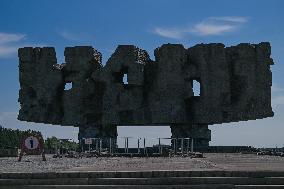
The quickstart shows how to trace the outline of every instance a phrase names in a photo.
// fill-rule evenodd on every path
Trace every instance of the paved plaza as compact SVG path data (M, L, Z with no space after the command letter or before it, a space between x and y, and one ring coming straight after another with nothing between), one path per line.
M161 170L170 170L209 171L219 170L220 171L284 171L284 157L272 156L258 156L254 154L224 153L210 153L204 154L205 158L174 157L168 158L158 157L140 158L112 157L108 158L104 157L94 158L96 157L88 158L52 158L52 155L47 155L47 161L43 162L40 156L24 156L22 162L18 162L16 157L0 158L0 173L7 172L50 172L73 171L138 171Z

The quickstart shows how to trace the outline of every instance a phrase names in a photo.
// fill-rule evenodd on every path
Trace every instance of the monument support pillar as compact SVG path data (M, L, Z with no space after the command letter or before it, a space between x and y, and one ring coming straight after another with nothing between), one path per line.
M208 125L202 124L182 125L184 124L174 124L170 125L171 128L172 138L178 138L177 142L176 144L178 148L181 148L186 149L189 145L188 143L193 140L193 148L197 150L201 148L208 147L209 145L209 141L211 141L211 132L208 128ZM181 145L182 138L190 138L190 140L183 140L187 142L183 142L183 147L181 147L182 143ZM190 144L191 148L192 150L192 144Z
M93 140L93 145L92 143L93 148L97 147L99 143L103 143L101 145L101 148L110 148L110 146L112 146L112 150L116 148L117 146L117 135L118 137L117 130L117 126L115 125L101 125L91 126L87 126L83 125L85 126L79 126L79 131L78 138L82 147L84 144L84 138L96 138L96 140ZM112 144L109 143L111 142Z

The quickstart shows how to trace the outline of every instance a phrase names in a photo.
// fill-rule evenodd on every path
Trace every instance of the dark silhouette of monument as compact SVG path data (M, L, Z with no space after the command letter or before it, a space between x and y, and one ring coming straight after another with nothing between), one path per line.
M207 44L199 44L187 49L179 44L165 44L155 50L155 60L151 60L147 52L132 45L119 45L104 67L101 63L101 53L89 46L66 47L65 52L65 64L57 64L55 49L50 47L38 48L27 47L19 49L20 90L19 95L20 109L18 119L23 121L79 127L79 138L97 137L101 138L108 137L117 138L117 125L170 125L172 132L172 137L193 137L196 146L207 146L212 137L207 125L259 119L273 116L271 105L271 96L272 74L270 68L274 61L270 58L271 51L270 44L266 42L258 44L240 44L236 46L226 47L221 43ZM200 95L193 93L193 81L200 82ZM68 84L72 85L71 89L66 90L64 86Z

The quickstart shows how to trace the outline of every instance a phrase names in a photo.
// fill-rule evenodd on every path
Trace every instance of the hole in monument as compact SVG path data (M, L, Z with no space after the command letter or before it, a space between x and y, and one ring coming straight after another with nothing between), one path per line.
M73 85L72 82L67 82L65 85L64 91L65 90L66 91L72 89Z
M139 144L140 148L143 148L144 144L144 137L145 139L145 143L146 147L153 147L151 146L156 145L159 143L159 139L157 138L160 138L160 142L161 144L166 145L170 145L171 143L170 138L172 134L171 135L171 130L169 126L118 126L117 128L118 136L117 140L117 144L119 148L124 148L125 146L125 141L126 137L130 137L128 139L129 144L129 148L137 148L138 144L138 138L139 140Z
M192 87L194 95L195 96L200 96L201 86L200 87L200 82L196 80L192 80Z
M124 74L123 77L123 84L128 84L128 79L127 76L128 78L127 74Z

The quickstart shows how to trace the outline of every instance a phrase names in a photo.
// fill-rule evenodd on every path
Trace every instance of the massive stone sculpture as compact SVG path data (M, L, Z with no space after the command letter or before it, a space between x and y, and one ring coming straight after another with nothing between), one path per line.
M210 140L210 132L207 125L212 124L252 120L273 116L271 105L271 94L272 76L270 68L274 61L270 58L270 43L264 42L259 44L241 44L231 47L226 47L222 44L217 43L211 44L199 44L187 49L178 44L165 44L155 50L155 60L151 60L147 52L132 45L119 45L104 67L101 62L101 53L89 46L66 47L65 52L65 64L57 64L55 49L50 47L38 48L27 47L19 49L20 90L19 95L20 109L18 119L25 121L61 125L80 126L79 139L87 136L98 137L117 137L117 125L171 125L173 137L194 137L197 144L205 147ZM200 83L200 95L194 94L192 86L194 80ZM67 83L72 83L72 88L68 90L63 89ZM127 74L127 81L122 79Z

